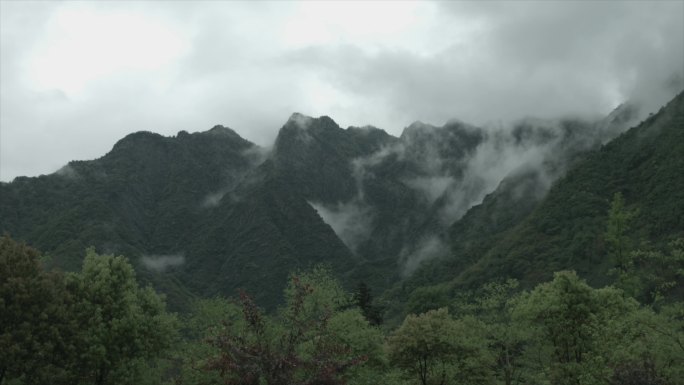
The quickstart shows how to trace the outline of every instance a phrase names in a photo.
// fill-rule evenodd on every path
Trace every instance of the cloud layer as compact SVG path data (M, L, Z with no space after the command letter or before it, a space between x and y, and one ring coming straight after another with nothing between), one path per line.
M8 181L17 176L55 172L70 160L95 158L107 152L114 142L132 131L149 130L170 136L181 130L199 131L222 123L260 145L270 145L278 129L295 110L311 116L328 115L345 126L372 124L396 135L412 121L420 120L439 125L453 117L478 125L530 116L552 118L564 115L594 116L606 113L626 99L642 101L654 110L684 86L684 1L447 2L170 2L140 2L120 4L113 2L0 2L0 180Z
M148 268L156 272L163 272L170 268L183 265L185 262L185 257L182 255L146 255L141 258L141 262Z

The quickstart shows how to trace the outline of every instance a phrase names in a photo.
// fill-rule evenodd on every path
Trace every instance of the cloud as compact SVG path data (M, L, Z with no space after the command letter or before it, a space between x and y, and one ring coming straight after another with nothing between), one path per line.
M602 116L627 98L645 104L645 113L658 108L684 86L684 3L678 1L626 2L611 1L515 2L380 2L205 2L137 3L93 2L0 2L0 180L52 172L71 160L97 158L107 152L116 141L131 132L145 129L170 136L181 130L196 131L222 124L234 127L240 135L260 145L271 145L278 129L294 110L312 116L329 115L344 126L372 124L395 135L416 119L437 124L455 118L477 125L499 121L510 122L528 115L549 118L571 115ZM117 20L130 20L137 33L119 31ZM114 60L98 60L108 55L109 46L122 56ZM58 61L49 60L57 51L65 53ZM86 70L76 71L78 63L88 63ZM140 35L139 44L125 44ZM37 65L45 62L60 64L54 67ZM105 55L88 54L94 50Z
M405 276L409 276L419 267L422 262L432 259L446 256L450 250L447 245L440 237L433 235L428 235L421 239L416 245L403 247L404 248L400 254L399 260L402 267L403 266L402 274Z
M405 153L405 145L399 141L393 144L384 146L377 151L367 156L364 156L353 159L351 163L352 170L352 174L355 180L357 192L356 200L361 201L365 200L364 180L375 177L372 170L376 166L390 158L397 160L403 160Z
M271 156L272 148L266 148L258 146L252 146L242 151L241 155L249 162L249 166L245 169L231 169L225 170L226 174L230 176L222 187L215 191L207 193L200 203L200 207L205 208L212 208L218 206L223 199L228 195L227 199L234 203L242 200L242 194L235 189L239 186L247 187L255 184L261 181L261 176L253 171L266 160Z
M568 165L568 157L575 152L585 151L600 143L608 137L612 138L627 129L633 120L629 120L609 126L610 133L598 128L604 127L601 120L594 121L570 120L565 122L558 120L524 119L509 124L485 127L486 137L464 162L462 175L459 179L449 185L444 193L444 204L440 213L442 223L448 225L461 218L472 206L481 202L486 195L494 191L504 179L520 173L533 172L537 175L535 197L542 197L554 181L564 173ZM571 125L575 125L573 130L566 129Z
M502 185L514 200L542 198L555 180L564 174L571 160L577 153L591 149L618 135L632 125L637 117L634 108L626 105L619 108L606 118L594 120L571 118L549 120L532 118L526 118L510 123L488 125L480 129L452 122L440 128L422 124L412 124L397 141L367 156L352 160L357 187L357 202L363 202L365 181L376 177L375 172L382 170L386 178L395 178L424 198L423 208L437 213L438 223L432 223L427 227L410 229L411 238L407 236L398 260L405 274L409 274L423 261L445 255L448 250L436 233L446 229L465 214L468 210ZM343 223L362 223L363 211L346 208L320 212L330 224L337 222L336 214L345 219L353 217L353 221ZM384 162L393 162L392 171L388 174ZM336 232L341 233L344 226L337 225ZM427 232L422 237L417 231Z
M512 199L532 198L539 199L545 195L552 183L564 173L570 160L576 153L590 149L621 133L633 123L636 118L631 107L625 105L606 118L593 120L576 118L550 119L525 118L509 123L490 124L479 128L452 121L440 128L421 123L415 123L405 129L400 138L369 155L353 159L351 164L357 187L357 195L352 201L331 206L315 206L324 219L352 249L362 241L371 220L363 216L373 212L365 201L365 182L376 177L376 172L381 172L386 181L402 183L423 198L422 208L436 214L438 221L426 226L424 222L414 223L418 227L410 229L411 237L406 237L399 261L407 275L422 261L443 255L448 250L440 245L441 240L433 234L446 229L465 214L471 207L482 202L486 195L495 191L506 178L513 178ZM421 238L419 232L427 232ZM375 229L382 234L384 229ZM518 182L519 177L526 183Z
M425 177L418 177L406 180L405 184L410 187L423 193L427 201L431 204L444 195L449 187L453 185L456 181L454 177L450 176L429 176Z
M204 198L202 202L201 207L206 208L210 208L218 206L221 200L225 195L228 191L218 191L220 192L210 193Z
M292 122L293 123L301 130L306 131L309 127L313 121L313 118L308 116L303 115L299 113L293 113L288 120L288 122Z
M371 207L367 205L357 198L349 202L341 203L334 205L326 205L319 203L308 202L318 213L326 224L330 226L336 234L352 252L356 252L360 244L369 238L374 217Z
M447 11L431 20L438 25L476 23L468 37L445 26L439 41L453 42L426 54L409 47L369 50L354 45L308 47L291 56L291 61L308 67L315 66L336 87L352 94L367 97L371 94L377 102L372 105L382 122L379 126L395 130L398 118L408 122L417 119L442 122L454 117L476 124L499 120L512 121L529 115L550 118L567 115L603 115L627 99L649 100L653 107L664 103L682 86L680 80L684 65L684 7L681 2L602 2L598 5L590 5L585 2L486 2L482 5L465 2L442 2L435 5Z
M179 266L185 263L185 256L177 254L175 255L149 255L141 257L141 262L149 269L158 272L163 272L170 268Z
M71 165L67 164L61 168L56 171L55 174L56 174L63 177L67 179L77 179L79 176L79 174Z

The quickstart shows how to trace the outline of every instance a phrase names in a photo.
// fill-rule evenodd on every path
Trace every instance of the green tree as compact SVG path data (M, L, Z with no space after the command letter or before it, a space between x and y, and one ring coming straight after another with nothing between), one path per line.
M360 308L363 315L370 324L377 326L383 323L382 309L379 307L373 304L373 299L370 288L362 281L357 287L357 289L353 297L355 304Z
M237 328L245 328L242 322L242 310L234 301L221 297L217 297L209 299L198 299L192 304L190 312L182 317L182 330L183 340L176 346L173 360L179 369L175 376L176 384L204 384L217 383L221 380L218 372L204 370L211 359L219 354L219 349L206 342L216 338L222 333L226 333L226 325L238 325Z
M68 288L77 299L73 310L80 322L80 356L77 369L80 373L81 383L90 383L98 385L111 384L135 384L140 383L143 372L149 369L148 365L169 350L177 335L177 322L174 316L166 312L163 300L150 288L138 287L132 267L123 256L99 255L89 248L83 263L82 272L67 275Z
M416 288L410 295L406 304L406 313L418 314L448 306L450 302L449 298L447 285L443 284L438 285L426 286Z
M386 383L391 383L391 380L387 379L387 373L390 369L388 359L383 348L384 340L383 332L377 327L371 325L358 308L352 308L334 314L330 319L328 328L329 328L330 337L343 346L348 346L347 359L364 358L364 362L349 369L347 376L350 384L354 385Z
M418 315L409 314L401 325L387 340L391 362L410 376L417 377L422 385L433 384L466 383L464 384L487 383L488 379L487 368L490 364L481 349L484 342L481 338L481 326L472 318L465 320L453 320L445 307Z
M652 250L648 251L638 250L630 253L628 265L619 277L618 284L633 296L641 299L648 304L659 305L679 296L684 292L684 238L672 240L664 250Z
M273 385L321 384L344 384L343 374L367 358L355 356L349 343L331 331L332 318L336 312L349 305L349 298L336 281L331 279L326 269L317 268L301 277L293 275L285 292L287 305L274 320L266 316L246 293L241 292L239 301L243 313L241 322L227 321L226 325L216 337L210 339L210 343L219 353L209 360L206 369L218 373L223 383L238 385L266 384Z
M39 261L40 255L36 250L14 241L6 235L0 238L0 384L16 379L26 384L69 383L68 363L75 353L70 337L78 327L72 321L66 308L68 299L63 280L60 275L43 271Z
M618 344L609 353L612 369L611 384L635 384L652 385L681 384L684 377L684 318L684 307L682 303L673 303L661 307L660 312L655 312L651 307L643 307L635 312L630 312L615 320L611 326L619 331Z
M522 323L512 317L511 311L517 295L518 284L516 280L511 279L503 282L493 282L485 284L475 293L470 293L464 298L457 302L456 307L459 312L476 317L483 323L487 346L494 359L493 362L496 375L505 385L517 383L528 383L525 374L526 365L524 352L530 336L529 329Z
M338 311L352 307L354 303L351 295L344 290L339 281L335 279L329 267L322 265L318 265L307 271L301 271L291 274L284 292L286 306L281 312L285 319L290 315L286 314L296 308L295 303L301 299L303 302L300 317L307 318L312 318L320 317L325 314L331 314ZM305 296L300 297L302 287L307 287L310 291Z
M520 320L529 322L537 336L537 340L542 344L541 349L548 347L549 363L549 379L553 385L584 385L605 383L610 374L609 368L610 352L619 345L624 328L623 317L635 311L638 305L635 300L625 299L621 291L612 288L594 289L589 286L574 273L568 271L555 273L553 281L538 285L532 292L523 294L516 304L514 315Z
M432 310L419 315L409 314L402 324L388 340L388 344L390 351L390 358L394 364L413 375L417 375L422 385L428 385L436 377L439 384L445 384L447 380L447 365L453 358L457 351L454 341L454 324L446 308Z

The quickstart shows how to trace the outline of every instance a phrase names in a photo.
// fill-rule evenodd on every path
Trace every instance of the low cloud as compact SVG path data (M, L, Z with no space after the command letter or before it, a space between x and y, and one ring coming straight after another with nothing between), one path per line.
M236 188L241 185L244 186L252 185L261 179L253 171L271 156L272 148L268 147L252 146L241 152L241 156L248 161L248 166L243 169L227 169L226 173L229 177L225 185L216 191L210 192L204 197L200 203L201 208L212 208L218 206L223 199L228 195L226 199L230 199L231 202L236 202L240 200L239 193L236 192Z
M381 149L370 155L356 158L351 161L352 173L355 181L357 192L357 196L355 199L358 201L364 201L365 195L364 180L376 177L371 169L391 157L398 160L403 159L404 151L404 145L398 142L397 144L384 146Z
M208 194L203 200L201 206L204 208L212 208L218 206L223 197L225 196L228 191L226 190Z
M542 169L543 161L549 157L549 150L554 142L541 144L535 143L515 143L515 139L510 135L510 131L505 132L499 131L491 134L483 143L478 146L473 155L467 161L462 178L446 192L446 203L441 214L443 223L449 224L461 218L470 207L481 202L486 195L494 191L499 184L505 177L522 168Z
M518 173L533 171L536 175L537 190L535 196L540 197L544 195L554 181L564 173L573 154L588 150L617 136L635 123L639 115L634 110L626 107L617 110L607 118L590 121L582 119L550 120L526 118L507 125L489 125L483 129L485 136L482 142L469 154L463 159L461 172L457 175L445 174L443 168L440 174L415 179L408 185L421 192L432 201L442 198L441 218L444 225L449 225L463 216L470 207L481 202L486 195L494 191L503 179ZM439 163L436 159L432 163Z
M513 178L514 184L508 186L512 198L517 200L531 196L535 199L541 199L556 179L563 175L574 155L593 148L618 135L634 124L638 115L635 109L625 105L604 119L589 120L577 118L553 119L525 118L509 124L490 124L480 129L460 123L449 123L442 128L416 123L406 129L399 140L370 155L351 161L358 190L357 202L364 199L364 181L374 178L381 169L387 178L387 162L394 162L390 175L424 198L425 209L435 210L439 219L438 228L427 230L432 232L447 228L462 217L471 207L482 202L485 196L495 191L506 178ZM400 259L404 272L409 275L422 261L448 253L443 240L435 236L423 237L416 243L405 243ZM363 210L331 209L326 214L353 212L354 222L362 222ZM518 177L524 178L524 184L517 183ZM524 175L534 175L533 179Z
M250 162L253 167L257 167L271 156L272 147L253 146L243 151L242 156L246 157Z
M439 237L435 235L430 235L421 239L416 245L405 247L400 254L399 260L401 265L403 266L402 274L405 276L409 276L425 261L446 256L449 251L447 244Z
M404 180L406 185L422 193L426 200L431 204L444 195L450 187L454 185L456 182L455 178L451 176L428 176L424 177L417 177L412 179Z
M318 203L308 202L318 213L326 224L330 226L336 234L352 252L356 252L359 245L368 239L371 232L371 228L374 216L371 208L358 199L355 199L349 202L332 205L325 205Z
M79 177L78 173L71 165L67 164L56 171L55 174L68 179L75 179Z
M147 268L156 272L163 272L170 268L180 266L185 263L185 256L178 254L173 255L149 255L141 257L141 261Z

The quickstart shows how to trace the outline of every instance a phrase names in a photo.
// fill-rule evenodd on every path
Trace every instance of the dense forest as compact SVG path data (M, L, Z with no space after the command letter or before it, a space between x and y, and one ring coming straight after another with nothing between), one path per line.
M315 119L296 114L283 126L272 150L259 148L225 127L168 138L145 132L128 135L100 160L72 162L57 173L0 184L0 230L6 233L0 242L0 384L554 384L684 385L684 92L637 125L629 108L621 108L603 120L522 121L510 131L492 132L456 121L439 128L415 122L398 139L376 128L341 128L327 116ZM519 164L479 163L490 155L514 150L537 155ZM498 169L489 179L482 177L486 169Z
M73 161L56 173L35 178L19 177L10 183L0 183L0 229L52 256L52 266L72 271L80 268L83 251L92 245L101 254L127 255L141 278L167 295L171 308L185 311L194 297L232 296L239 287L251 291L260 305L274 310L289 272L323 263L330 265L348 289L362 280L379 292L414 273L423 261L444 259L456 254L459 261L468 261L448 249L513 226L515 221L501 222L498 229L475 230L463 240L453 228L471 216L469 210L489 193L524 197L525 203L513 199L499 202L495 212L523 219L545 194L549 184L608 138L616 136L633 117L632 109L623 107L607 118L589 122L573 119L554 121L523 120L510 129L485 129L454 121L439 127L414 122L399 138L372 127L342 129L329 117L310 118L295 113L281 129L272 149L264 149L243 139L232 130L221 125L200 133L179 132L174 138L146 132L132 133L116 143L107 155L92 161Z
M246 291L231 299L219 297L195 301L191 312L179 315L166 312L162 298L150 288L138 285L132 266L124 258L98 254L89 249L80 272L63 274L43 270L40 253L5 236L0 243L0 286L2 334L0 340L0 384L18 384L424 384L681 384L684 377L684 306L668 294L684 282L684 240L673 242L667 252L637 251L625 254L624 235L620 229L627 217L618 194L614 200L606 230L611 246L613 285L593 289L573 271L556 272L553 279L528 290L520 290L517 280L494 281L449 299L446 306L423 302L424 313L408 314L398 327L383 325L382 312L363 283L353 292L346 292L326 267L292 273L283 294L283 305L271 313L264 313Z

